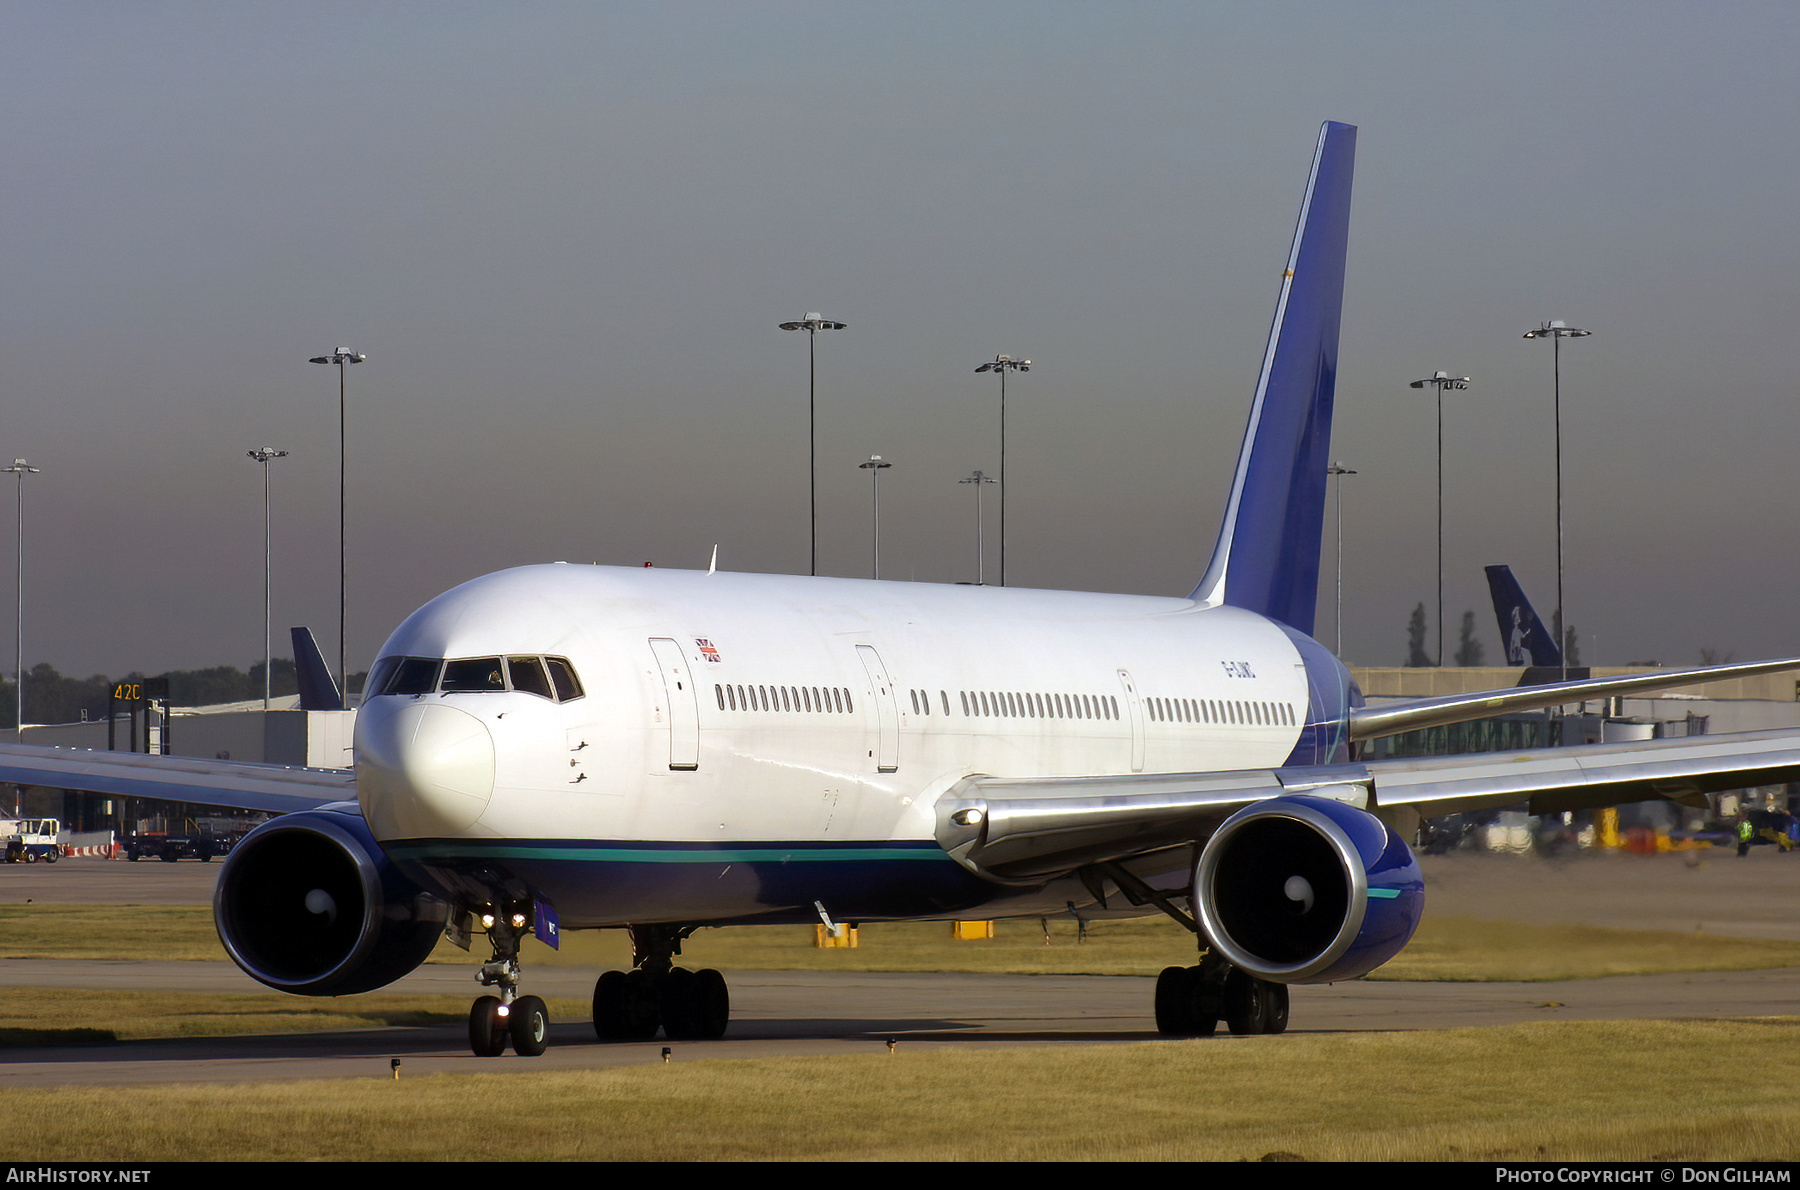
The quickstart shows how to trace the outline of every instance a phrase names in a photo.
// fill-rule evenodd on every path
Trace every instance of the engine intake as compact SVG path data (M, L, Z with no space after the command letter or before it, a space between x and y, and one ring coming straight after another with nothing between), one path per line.
M1371 814L1350 805L1317 797L1287 796L1255 804L1228 818L1203 849L1194 878L1200 922L1209 940L1229 961L1261 978L1284 983L1319 983L1359 977L1387 962L1409 942L1423 911L1423 879L1416 861L1402 839Z
M279 817L253 830L232 851L219 875L214 898L215 925L226 951L242 970L265 985L294 994L322 996L359 993L389 984L422 964L443 929L447 907L402 875L375 842L359 812L323 808Z

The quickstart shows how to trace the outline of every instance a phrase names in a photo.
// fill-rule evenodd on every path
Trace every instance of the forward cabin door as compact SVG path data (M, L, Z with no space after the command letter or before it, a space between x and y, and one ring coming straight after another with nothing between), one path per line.
M877 772L896 772L899 735L899 719L895 692L878 652L872 645L857 645L856 650L868 676L878 723L876 762Z
M669 768L673 770L694 770L698 768L699 754L699 723L697 694L689 663L680 644L671 638L651 638L649 642L657 660L664 684L666 715L669 732Z

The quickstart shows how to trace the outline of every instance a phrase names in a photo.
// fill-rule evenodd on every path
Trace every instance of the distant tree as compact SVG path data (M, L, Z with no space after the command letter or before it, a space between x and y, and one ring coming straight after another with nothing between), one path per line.
M1710 666L1729 663L1736 656L1734 651L1721 651L1715 647L1703 647L1700 651L1701 665Z
M1425 644L1427 629L1424 605L1421 601L1413 610L1409 619L1407 629L1408 649L1405 667L1430 667L1433 663L1425 651Z
M1463 613L1458 650L1455 656L1456 664L1465 668L1484 665L1484 647L1476 637L1476 614L1471 610L1467 610Z
M1552 612L1552 622L1557 638L1563 642L1562 652L1565 666L1573 667L1581 665L1578 642L1577 630L1572 624L1563 631L1560 611Z

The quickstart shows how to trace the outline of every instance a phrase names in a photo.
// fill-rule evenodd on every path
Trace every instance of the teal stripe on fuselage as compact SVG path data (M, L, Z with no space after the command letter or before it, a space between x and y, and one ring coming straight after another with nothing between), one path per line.
M390 846L385 849L396 860L420 862L438 859L508 859L559 860L598 863L655 863L659 864L718 863L862 862L888 860L919 861L943 861L947 856L935 845L914 848L894 847L796 848L710 847L687 849L648 849L598 846L546 846L470 841L466 842Z

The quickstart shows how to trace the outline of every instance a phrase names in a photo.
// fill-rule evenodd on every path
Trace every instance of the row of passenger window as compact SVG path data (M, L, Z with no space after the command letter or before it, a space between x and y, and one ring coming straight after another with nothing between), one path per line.
M1110 720L1119 718L1116 699L1110 696L982 691L959 691L959 701L965 717L990 717ZM913 688L909 693L915 715L929 716L935 713L929 691ZM952 714L947 691L940 690L938 702L944 716Z
M582 697L584 692L569 660L559 657L520 656L453 659L388 656L377 661L366 688L373 695L420 695L432 693L467 693L511 691L527 693L564 703Z
M843 688L756 686L714 684L719 710L849 714L855 712L850 692Z
M1156 696L1145 699L1152 719L1159 722L1269 726L1295 726L1294 710L1290 704L1263 701L1172 698Z

